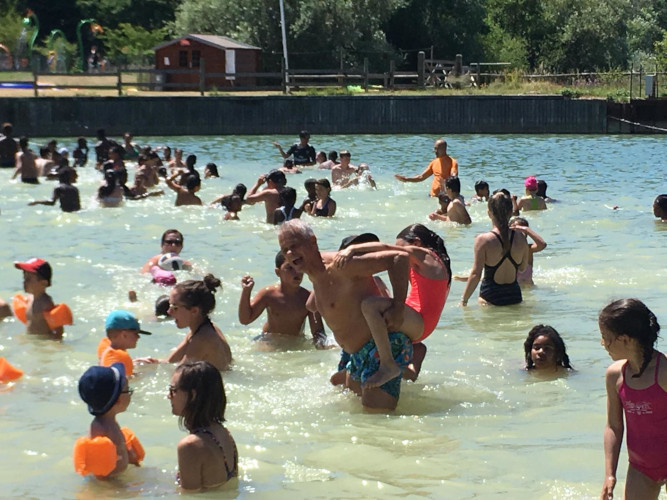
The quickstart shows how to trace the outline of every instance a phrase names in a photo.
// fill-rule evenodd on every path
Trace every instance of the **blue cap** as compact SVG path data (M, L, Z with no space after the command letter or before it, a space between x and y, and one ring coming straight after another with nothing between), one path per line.
M107 317L105 323L105 327L107 330L111 329L115 329L138 330L139 333L144 334L151 335L151 332L140 330L140 324L134 314L126 310L113 310Z
M109 411L119 398L121 392L126 378L124 365L121 363L114 363L110 367L96 366L90 367L81 377L78 384L78 388L80 396L84 402L88 404L88 411L93 415L97 416L102 415Z

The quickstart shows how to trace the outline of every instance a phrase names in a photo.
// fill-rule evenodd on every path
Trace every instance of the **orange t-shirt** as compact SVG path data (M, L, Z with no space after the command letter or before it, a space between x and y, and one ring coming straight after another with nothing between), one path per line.
M445 190L445 180L452 175L458 175L458 167L457 160L447 155L443 157L438 157L431 161L427 168L427 171L434 176L431 187L430 196L436 196Z
M105 337L99 342L98 349L99 365L108 367L117 362L123 363L127 377L133 374L133 363L132 359L125 349L113 349L110 345L111 343L109 339Z

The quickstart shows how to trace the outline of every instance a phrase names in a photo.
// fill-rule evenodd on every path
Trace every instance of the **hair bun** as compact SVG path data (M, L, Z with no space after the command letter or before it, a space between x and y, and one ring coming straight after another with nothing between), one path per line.
M221 281L212 274L208 273L210 274L205 275L203 279L203 282L210 292L214 293L216 292L216 288L221 287Z

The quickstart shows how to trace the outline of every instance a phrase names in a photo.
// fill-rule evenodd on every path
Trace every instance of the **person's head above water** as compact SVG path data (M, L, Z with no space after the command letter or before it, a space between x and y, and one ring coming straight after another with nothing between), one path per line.
M653 205L653 210L654 216L660 218L664 221L667 221L667 194L659 194L655 199Z
M178 283L172 290L170 296L170 315L173 315L173 310L179 308L191 309L197 307L202 316L207 316L216 306L215 295L216 289L222 286L221 281L211 274L207 274L203 280L189 280Z
M536 195L545 198L547 197L547 188L548 186L546 181L542 180L538 180L537 183L537 190Z
M635 298L627 298L614 301L607 305L599 314L598 323L602 338L602 344L614 360L625 359L633 353L639 353L643 361L639 372L632 377L640 377L652 359L654 347L660 330L660 326L654 313L641 301Z
M524 350L526 366L527 370L537 369L538 370L556 370L560 367L568 369L572 369L569 358L567 354L565 344L559 333L552 326L539 324L533 327L530 331L524 343Z
M438 255L445 266L448 275L448 279L451 284L452 277L450 259L443 239L433 231L422 224L416 223L408 226L399 232L396 237L397 240L402 240L410 244L431 249Z
M176 368L172 377L172 383L169 389L169 398L172 402L172 409L179 417L179 425L191 431L207 428L214 424L222 424L225 420L226 396L220 371L207 361L185 361Z
M167 229L163 234L161 240L161 249L163 253L171 252L178 254L182 251L184 243L184 238L181 232L175 229Z
M87 369L78 381L78 390L81 398L88 406L88 410L92 415L99 416L103 415L111 410L118 400L126 383L125 369L123 363L114 363L109 367L97 366L93 366Z
M460 192L461 188L460 181L458 177L459 176L449 176L445 181L445 187L452 192L453 195L458 195Z
M286 185L286 178L284 172L277 169L273 169L267 174L266 178L267 182L270 182L277 186L282 186Z
M482 180L477 180L474 186L474 187L476 194L476 195L481 197L484 196L488 197L489 195L489 185L486 181Z
M531 194L536 194L537 190L537 180L534 176L530 176L525 179L524 184L526 191L527 192Z
M511 216L513 212L513 207L511 199L508 195L501 191L495 193L489 198L488 205L488 211L492 221L502 229L504 234L508 232L509 222Z

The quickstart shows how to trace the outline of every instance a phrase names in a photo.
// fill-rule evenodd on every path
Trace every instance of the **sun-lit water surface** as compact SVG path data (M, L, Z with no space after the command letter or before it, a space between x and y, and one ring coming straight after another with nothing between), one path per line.
M159 251L159 238L165 228L177 227L186 235L183 255L225 281L212 317L230 341L236 364L224 377L228 397L227 424L238 444L240 460L239 488L205 494L217 498L370 498L403 497L450 498L597 498L603 477L602 431L605 420L604 371L610 360L599 342L596 314L612 298L635 296L644 300L667 326L666 224L656 223L650 209L655 195L667 191L665 138L616 136L450 136L448 152L459 160L463 194L470 198L478 178L520 194L525 176L533 174L549 182L549 195L561 201L545 212L527 214L532 227L547 240L548 248L535 257L535 288L525 292L523 305L504 308L480 308L473 298L465 311L457 306L464 284L455 281L438 327L427 341L428 354L418 382L404 384L397 412L388 416L364 414L356 397L330 386L329 377L337 364L338 351L316 351L307 345L291 351L264 352L252 341L262 322L244 328L236 319L241 277L247 272L255 276L256 289L275 282L273 261L277 246L276 229L265 224L263 206L244 208L240 222L223 221L220 209L173 208L174 194L101 210L93 199L101 175L92 168L80 169L79 185L84 211L68 215L53 207L26 207L29 200L49 198L53 183L30 186L8 182L11 170L0 170L0 222L6 242L0 248L0 297L8 299L22 288L21 274L11 263L34 256L47 258L55 269L51 296L73 308L75 320L61 343L25 336L22 325L11 318L0 323L0 354L27 373L16 385L0 388L0 497L71 498L175 496L176 444L183 435L165 397L171 365L145 366L130 384L136 389L129 410L118 419L137 433L148 453L143 465L108 483L85 479L73 473L71 450L76 437L85 434L91 418L76 393L78 377L95 359L96 344L104 333L104 316L115 307L131 308L154 335L141 338L133 356L165 357L184 335L172 322L155 322L152 303L162 291L137 272L146 259ZM427 196L430 181L404 185L392 179L395 172L410 175L420 172L430 160L433 136L313 136L317 149L351 149L353 163L368 162L379 185L377 192L358 189L332 193L338 204L337 216L330 220L310 219L323 249L335 249L344 236L369 230L391 242L398 231L412 222L423 222L444 236L455 273L465 273L471 264L474 235L491 228L484 205L471 206L472 226L467 228L427 220L437 203ZM250 188L258 175L279 164L272 139L289 145L293 137L138 138L140 143L177 145L198 156L200 172L207 161L219 163L222 179L205 180L200 195L206 204L241 181ZM529 329L536 323L552 324L564 337L576 372L567 377L546 382L523 372L523 342ZM324 175L322 170L288 178L303 199L303 180ZM624 450L619 464L617 495L621 495L628 458ZM137 290L140 303L127 302L129 289ZM58 141L73 149L73 139Z

